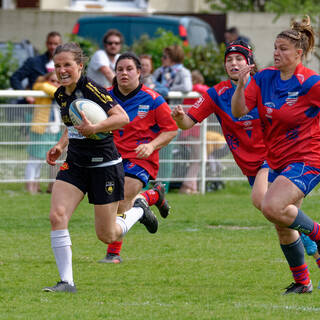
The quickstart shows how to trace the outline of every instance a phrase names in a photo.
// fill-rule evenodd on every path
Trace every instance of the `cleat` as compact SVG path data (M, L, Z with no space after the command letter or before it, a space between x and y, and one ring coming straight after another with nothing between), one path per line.
M305 285L300 283L296 283L294 282L290 284L286 289L285 287L286 291L282 294L284 295L291 294L296 294L311 293L313 289L312 282L310 281L308 285Z
M153 188L153 190L158 192L159 196L159 200L155 204L159 211L160 215L164 218L165 218L169 215L171 207L165 198L165 185L160 182L156 182Z
M313 241L306 235L305 234L301 233L300 237L301 237L302 242L305 248L306 252L309 256L313 256L317 251L317 244Z
M99 263L109 263L118 264L122 262L122 258L118 255L113 253L107 253L107 255L101 260L99 260Z
M75 293L77 290L75 285L70 285L68 282L62 281L58 282L57 283L55 286L51 287L46 287L42 289L43 291L48 292L68 292Z
M158 222L156 217L151 210L147 202L144 198L137 198L134 203L133 207L139 207L143 209L143 215L139 220L140 223L144 224L147 229L150 233L156 233L158 228Z

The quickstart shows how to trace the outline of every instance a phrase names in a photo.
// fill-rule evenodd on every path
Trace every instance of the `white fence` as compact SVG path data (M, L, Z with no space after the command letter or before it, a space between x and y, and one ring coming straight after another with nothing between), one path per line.
M172 188L179 187L182 181L196 180L202 193L223 186L223 181L232 180L244 180L244 177L234 161L230 152L221 136L221 128L215 117L211 116L202 123L187 131L180 131L174 141L160 151L160 169L157 180L169 183ZM53 181L56 173L45 161L45 151L55 144L64 128L64 124L53 122L46 123L32 122L36 110L40 111L43 108L48 108L48 106L39 105L19 104L15 101L5 104L0 104L0 182L25 182L30 181L25 175L27 163L39 164L41 168L40 174L36 181L43 182ZM38 91L0 90L0 98L32 96L43 97L45 93ZM178 92L172 92L169 99L180 99L186 96ZM190 92L187 97L197 97L198 93ZM62 158L59 163L63 162Z

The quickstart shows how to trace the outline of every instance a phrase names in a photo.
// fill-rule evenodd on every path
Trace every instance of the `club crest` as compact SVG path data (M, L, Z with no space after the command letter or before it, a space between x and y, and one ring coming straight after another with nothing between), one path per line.
M105 190L109 196L110 195L113 193L114 189L114 182L112 181L108 181L110 182L106 182L105 189Z
M294 105L298 99L299 92L288 92L288 97L286 99L286 103L290 106Z
M146 117L149 111L150 107L149 105L139 105L137 114L139 118L140 117L142 119Z

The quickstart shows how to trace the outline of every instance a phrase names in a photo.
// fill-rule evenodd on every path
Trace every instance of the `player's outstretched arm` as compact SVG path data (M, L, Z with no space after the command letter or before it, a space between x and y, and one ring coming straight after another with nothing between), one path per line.
M241 117L249 112L249 110L246 105L245 98L245 94L244 92L246 83L247 83L250 76L250 72L254 66L255 65L247 65L241 69L238 74L238 80L236 89L233 95L232 100L231 107L233 116L237 118Z
M171 114L172 118L174 119L177 124L179 128L184 130L189 129L195 125L195 123L184 111L181 105L177 105L173 110Z
M57 144L55 145L47 152L46 157L46 161L49 165L53 166L56 165L56 161L61 155L63 151L67 146L69 141L68 138L68 131L66 128L63 134Z

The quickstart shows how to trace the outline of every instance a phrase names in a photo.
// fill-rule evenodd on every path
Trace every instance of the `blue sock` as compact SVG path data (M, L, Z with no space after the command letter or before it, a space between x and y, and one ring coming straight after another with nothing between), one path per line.
M302 210L298 209L298 213L295 220L294 221L288 228L290 228L298 231L301 233L307 234L307 235L312 232L314 227L314 223L312 219L302 212Z
M280 244L282 250L290 267L295 267L303 265L305 263L304 256L304 247L302 243L300 236L295 242L291 243L292 244L284 245Z

